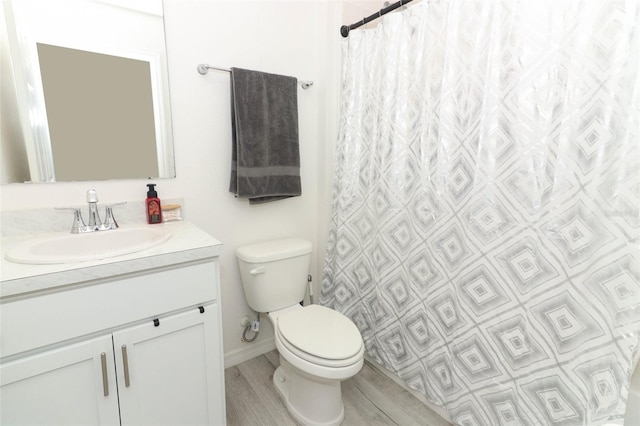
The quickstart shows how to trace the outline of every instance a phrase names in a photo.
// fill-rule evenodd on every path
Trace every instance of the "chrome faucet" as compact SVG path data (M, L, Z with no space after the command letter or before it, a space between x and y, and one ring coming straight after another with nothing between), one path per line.
M101 228L103 224L98 211L97 206L98 199L97 192L93 189L87 190L86 200L89 205L89 222L87 226L89 232L94 231L102 230Z
M85 223L82 216L81 208L77 207L67 207L57 208L55 209L74 210L74 219L71 232L75 234L115 229L119 227L119 226L113 214L113 206L126 204L126 202L113 203L105 206L105 218L103 222L97 208L98 199L97 192L93 189L89 189L86 196L86 200L89 205L89 209L88 224Z

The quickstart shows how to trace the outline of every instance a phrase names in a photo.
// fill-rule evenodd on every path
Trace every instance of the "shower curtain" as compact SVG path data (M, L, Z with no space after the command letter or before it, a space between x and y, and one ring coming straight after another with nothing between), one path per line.
M353 31L344 43L341 112L330 229L320 302L350 316L362 333L368 355L446 411L456 425L589 425L610 422L622 424L632 371L639 357L640 323L640 16L638 0L482 0L426 0L400 13L389 14L375 29Z

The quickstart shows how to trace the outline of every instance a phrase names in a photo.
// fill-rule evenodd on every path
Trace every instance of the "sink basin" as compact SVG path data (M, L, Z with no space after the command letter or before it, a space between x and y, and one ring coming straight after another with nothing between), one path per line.
M5 256L6 260L16 263L33 264L55 264L104 259L136 252L150 248L160 244L170 238L170 234L160 227L156 228L150 227L131 227L80 234L59 234L51 236L35 238L17 244L9 249Z

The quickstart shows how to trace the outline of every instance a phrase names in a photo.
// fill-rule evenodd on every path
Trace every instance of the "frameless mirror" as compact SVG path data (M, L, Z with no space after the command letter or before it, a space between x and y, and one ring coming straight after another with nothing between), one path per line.
M0 183L74 181L141 178L175 178L167 62L162 0L6 0L2 2L5 27L0 33L2 64L0 139Z

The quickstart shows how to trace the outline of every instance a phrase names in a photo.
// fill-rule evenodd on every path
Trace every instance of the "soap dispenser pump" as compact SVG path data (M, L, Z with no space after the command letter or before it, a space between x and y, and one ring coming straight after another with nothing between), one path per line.
M147 184L148 189L147 193L146 204L146 208L147 218L148 224L153 224L162 223L162 219L161 202L157 195L155 188L156 184Z

